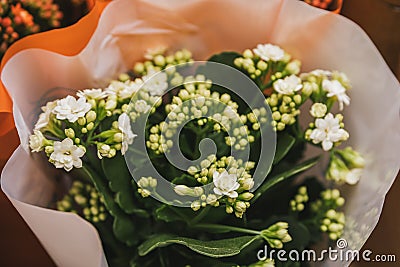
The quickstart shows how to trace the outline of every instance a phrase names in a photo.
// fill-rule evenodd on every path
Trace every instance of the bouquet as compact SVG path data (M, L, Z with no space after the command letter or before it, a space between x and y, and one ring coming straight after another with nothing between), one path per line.
M336 16L311 8L297 1L272 1L259 6L245 6L250 15L270 14L235 25L235 30L221 27L217 35L207 25L221 19L212 12L224 6L223 1L180 6L126 1L113 1L104 11L96 31L83 51L77 56L65 57L35 49L23 51L8 62L2 72L2 79L15 101L15 117L22 144L4 169L1 186L58 264L68 266L108 265L115 266L180 266L260 266L304 264L295 259L283 260L271 252L305 251L315 245L343 247L344 237L355 250L360 247L375 225L384 195L397 170L398 163L392 150L396 143L397 109L385 110L385 121L380 108L398 99L397 84L368 42L358 43L362 49L351 51L341 42L333 42L332 38L356 36L364 41L366 36ZM360 133L372 121L384 128L390 142L376 144ZM393 93L390 98L373 90L364 93L365 85L378 86L383 76L386 82L385 91ZM226 14L235 17L244 7L242 2L231 2ZM193 8L200 10L207 7L210 17L189 15ZM376 75L361 67L376 61ZM285 20L294 10L303 12L304 16L292 16L292 20ZM18 65L26 79L18 79L15 69ZM364 104L374 98L374 108L366 109ZM39 57L41 63L39 68L29 68ZM319 42L314 38L322 31L325 35ZM112 18L116 11L119 15L118 22ZM338 70L348 72L353 88L346 75ZM262 35L266 30L271 32L267 38ZM34 109L43 106L39 115ZM102 247L108 260L102 258ZM41 208L51 207L62 212ZM353 56L363 62L350 60ZM344 32L337 34L338 27Z
M357 184L365 164L362 156L350 147L338 147L351 136L345 129L343 115L331 111L336 104L341 110L351 102L346 92L350 87L350 82L344 73L317 69L307 73L300 73L301 63L280 47L270 44L260 44L255 48L247 49L241 53L225 52L212 56L207 62L196 64L190 51L184 49L169 53L161 48L144 54L145 61L136 63L131 71L120 75L105 88L83 89L76 94L48 102L43 108L29 141L31 151L44 153L55 167L72 173L71 188L56 204L57 209L78 214L93 224L99 232L110 266L186 266L271 266L284 264L277 259L267 258L255 262L254 251L265 245L273 249L303 249L319 242L325 235L334 242L341 237L345 224L345 215L340 210L345 202L335 184ZM319 162L321 156L305 160L304 153L307 143L316 146L330 158L325 174L326 186L316 175L300 180L294 178ZM304 128L300 125L299 118L310 114L309 124Z

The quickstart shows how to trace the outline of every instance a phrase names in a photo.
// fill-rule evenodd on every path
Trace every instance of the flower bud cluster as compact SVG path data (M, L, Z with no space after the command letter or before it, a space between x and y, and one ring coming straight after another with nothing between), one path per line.
M320 229L322 232L326 232L331 240L336 240L342 236L345 223L345 216L343 212L336 211L337 209L343 206L346 200L340 195L340 191L337 189L327 189L321 193L321 198L312 203L311 208L314 213L318 215L315 216L320 219Z
M150 196L157 186L157 179L150 177L141 177L137 183L138 187L138 193L144 198Z
M200 166L190 166L187 171L189 175L193 176L196 181L205 185L213 182L218 190L214 190L214 192L219 194L211 194L211 201L210 199L210 195L204 194L200 195L200 200L193 204L196 208L205 207L207 204L215 206L223 202L226 206L226 212L230 214L234 213L236 217L241 218L246 210L250 205L249 201L253 198L253 194L248 191L254 187L254 181L249 171L255 167L255 162L244 162L240 159L236 160L233 156L225 157L221 157L218 161L215 155L209 155L207 158L201 161ZM229 176L235 180L229 181L222 182L225 187L227 182L232 184L232 188L219 188L215 180L216 178L216 173L220 175L222 173L226 173L225 177ZM194 195L187 190L186 195Z
M139 62L135 64L133 70L136 76L142 76L146 75L150 72L154 71L157 72L165 69L169 75L173 75L175 71L175 66L180 64L189 63L193 61L192 54L189 50L185 49L179 50L172 54L166 55L166 48L160 48L152 51L148 51L144 58L148 59L144 62Z
M266 100L267 104L271 107L273 121L272 124L274 128L278 131L283 131L287 126L292 125L296 122L296 118L300 113L299 106L303 103L302 96L298 94L288 95L284 95L276 93L272 93Z
M234 61L234 65L240 69L243 70L248 73L248 75L252 78L250 79L255 79L264 75L268 70L269 66L267 62L257 57L250 49L247 49L243 52L241 57L237 57Z
M344 105L350 105L350 99L346 92L347 90L351 88L350 82L348 78L344 73L336 71L332 71L322 70L317 69L312 71L308 73L302 73L300 76L303 81L305 93L310 96L314 103L321 102L326 103L329 109L336 100L339 104L339 109L342 110Z
M286 222L277 222L271 226L267 229L261 231L261 235L267 242L270 246L272 248L282 249L284 243L291 242L292 238L288 232L289 224Z
M291 56L280 48L270 44L265 45L260 45L256 48L252 50L247 49L239 56L235 58L233 62L235 66L249 75L251 79L256 80L262 80L269 72L270 74L271 81L283 78L286 76L294 74L296 75L300 72L300 68L301 64L299 60L291 60Z
M345 149L341 150L334 150L334 153L332 153L326 174L327 179L335 182L339 184L346 183L352 185L356 184L360 179L362 175L365 164L365 160L358 152L354 150L350 147L346 147Z
M307 187L305 186L301 186L298 190L298 192L290 202L290 207L292 211L299 212L303 211L305 207L305 204L308 202L309 198L307 191Z
M103 198L92 185L83 183L79 181L74 181L68 193L63 198L63 199L57 202L57 209L60 211L71 212L79 214L92 223L96 223L104 221L107 219L108 213L105 207Z
M254 141L254 137L250 133L249 129L242 121L242 119L247 120L246 116L237 113L238 104L231 99L230 95L226 93L222 94L209 91L212 85L211 81L206 79L203 75L185 77L184 86L172 100L171 104L166 105L165 111L168 114L166 120L157 125L153 126L150 130L151 134L146 142L147 147L154 151L157 154L163 153L173 146L172 138L179 128L188 121L192 121L202 129L206 129L211 125L213 131L217 132L224 131L231 133L231 136L225 138L226 144L237 150L242 150L246 148L248 144ZM259 128L259 123L254 119L252 126L255 130ZM258 112L260 116L266 116L266 111L260 109Z

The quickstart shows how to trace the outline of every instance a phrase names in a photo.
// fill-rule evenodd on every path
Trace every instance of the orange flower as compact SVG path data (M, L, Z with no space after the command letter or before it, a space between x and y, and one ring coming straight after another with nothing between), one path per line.
M26 26L30 27L34 25L33 18L33 16L26 10L22 8L20 3L19 3L14 6L11 6L11 11L15 18L20 18L20 19ZM18 22L18 19L17 20Z

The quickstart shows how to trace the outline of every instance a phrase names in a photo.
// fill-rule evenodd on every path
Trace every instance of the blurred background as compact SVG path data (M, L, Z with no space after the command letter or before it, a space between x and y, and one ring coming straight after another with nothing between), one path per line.
M0 0L0 57L2 57L8 46L20 38L29 34L54 28L70 25L87 13L91 5L91 1L79 0L26 0L14 1ZM373 41L396 76L400 81L400 0L344 0L341 14L359 24L367 33ZM55 266L38 241L0 189L0 266L5 267L33 266L48 267ZM367 262L353 263L352 266L400 266L400 248L398 244L400 237L400 215L398 211L400 200L400 180L399 175L387 196L382 215L378 225L363 248L372 250L376 254L395 254L398 263L379 263ZM334 0L305 0L309 3L333 10L338 7ZM5 153L7 146L15 146L16 144L9 144L0 143L0 153ZM8 134L11 141L15 137L16 133L13 131ZM3 167L6 161L0 161L0 171Z

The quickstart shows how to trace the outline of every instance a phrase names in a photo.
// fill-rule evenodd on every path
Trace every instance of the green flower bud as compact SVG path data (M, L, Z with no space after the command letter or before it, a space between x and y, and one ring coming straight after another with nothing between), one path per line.
M134 67L134 72L140 74L144 72L144 64L140 62L138 63L136 63Z
M250 49L246 49L243 53L243 56L246 58L253 58L254 55L253 54L251 50Z
M45 149L44 148L46 154L50 154L54 152L54 147L52 146L46 146Z
M86 118L84 117L80 117L80 119L79 117L77 121L80 126L84 126L86 123Z
M363 168L365 165L365 161L361 154L354 150L350 147L346 147L345 149L341 150L337 150L337 152L344 160L348 165L351 168Z
M123 134L121 133L115 133L113 137L114 142L119 143L121 143L123 139Z
M244 213L245 212L247 207L246 208L246 204L242 201L237 201L235 204L235 210L241 213Z
M164 56L160 55L156 55L158 56L155 56L153 60L154 60L154 62L156 65L161 67L165 65L166 62Z
M75 137L75 133L73 129L72 128L68 128L64 130L66 136L72 139L76 138Z
M124 73L120 74L118 78L120 80L118 81L124 82L129 80L130 78L130 77L127 73Z
M94 128L94 124L95 123L92 122L88 123L86 127L88 131L90 131Z
M150 187L155 188L157 187L157 179L151 178L153 177L148 177L148 182Z
M90 111L86 114L86 119L88 123L92 122L96 120L97 115L95 111L92 110Z
M192 210L196 211L200 209L201 207L201 203L198 201L194 201L191 205Z
M237 198L241 200L247 201L251 200L254 196L253 194L249 192L244 192L246 193L243 193Z
M149 187L149 181L147 177L142 177L142 179L141 177L137 183L139 187L144 188Z
M321 118L324 117L327 112L327 106L325 104L321 103L314 103L311 108L310 113L313 117L317 118Z
M234 212L234 208L233 210L232 206L226 206L226 213L230 214Z
M265 61L261 60L257 63L257 68L262 71L265 71L268 67L268 65Z
M300 72L301 62L298 60L294 60L290 62L286 65L285 69L291 74L295 74L296 75Z

